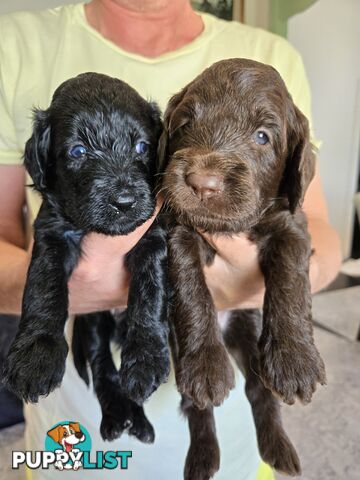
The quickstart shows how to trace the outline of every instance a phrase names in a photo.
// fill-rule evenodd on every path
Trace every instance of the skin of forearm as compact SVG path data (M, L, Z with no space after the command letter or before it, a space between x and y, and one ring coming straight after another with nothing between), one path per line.
M239 267L237 241L234 239L234 247L231 252L226 251L226 260L217 254L214 263L204 270L207 283L212 295L217 309L220 310L254 308L262 308L265 290L264 281L256 255L245 255L244 264ZM311 258L309 271L312 293L315 293L327 286L336 276L341 264L341 254L339 238L336 232L325 220L314 218L308 220L308 227L314 252ZM233 255L234 261L230 261Z
M342 257L339 237L337 233L331 226L331 225L322 219L313 218L308 220L308 229L311 236L311 242L314 253L311 258L310 267L310 277L313 294L320 291L333 281L338 273L342 262Z
M3 240L0 240L0 313L19 315L21 311L21 305L26 276L28 265L28 253L23 249L15 245L9 243Z
M241 269L232 265L218 254L215 256L214 263L209 267L205 267L204 271L207 284L216 306L217 310L225 310L241 308L241 309L252 308L261 308L265 290L263 277L256 258L250 266L248 263Z

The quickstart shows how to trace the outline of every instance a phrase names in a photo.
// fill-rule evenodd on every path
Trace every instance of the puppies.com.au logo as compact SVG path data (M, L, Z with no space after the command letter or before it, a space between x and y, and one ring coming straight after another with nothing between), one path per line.
M64 421L55 425L47 432L44 451L12 451L12 469L19 469L21 465L25 465L31 469L44 469L55 468L59 470L100 469L128 469L128 459L132 457L132 451L96 451L95 454L91 454L91 438L84 426L77 422L68 421Z

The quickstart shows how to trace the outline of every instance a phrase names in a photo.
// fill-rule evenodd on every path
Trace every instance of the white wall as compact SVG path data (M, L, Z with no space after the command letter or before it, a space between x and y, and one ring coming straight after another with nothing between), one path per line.
M357 180L359 160L360 116L360 0L319 0L310 9L290 19L288 34L289 40L302 54L311 85L313 97L313 117L316 136L324 141L320 153L320 165L332 223L340 233L344 255L348 256L350 251L354 213L353 206L353 197Z

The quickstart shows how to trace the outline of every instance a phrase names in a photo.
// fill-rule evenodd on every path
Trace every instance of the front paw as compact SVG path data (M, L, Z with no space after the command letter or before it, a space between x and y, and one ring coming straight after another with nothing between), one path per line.
M64 374L66 357L68 352L68 346L64 338L56 339L49 335L28 336L22 335L15 339L5 362L3 373L3 381L6 386L26 402L36 403L40 396L46 396L57 387L60 385Z
M260 375L265 386L278 396L286 403L290 405L294 403L297 396L303 404L309 403L318 383L322 385L326 384L326 377L324 364L312 340L296 342L288 339L281 344L277 342L270 337L266 338L261 337L259 342L260 356Z
M234 376L234 372L226 350L222 344L215 345L203 346L200 350L192 354L186 355L179 359L176 375L177 386L180 393L191 398L196 406L200 409L204 409L209 404L219 406L228 395L230 391L235 386Z
M156 339L154 342L148 341L144 344L136 339L132 340L128 339L122 351L121 359L120 378L120 383L123 393L139 405L142 405L147 398L158 388L160 384L166 381L170 371L170 364L169 351L167 346L156 346Z

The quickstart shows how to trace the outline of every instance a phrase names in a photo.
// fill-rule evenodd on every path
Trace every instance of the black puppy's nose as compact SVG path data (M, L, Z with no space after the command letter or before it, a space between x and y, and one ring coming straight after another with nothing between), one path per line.
M211 175L207 173L191 173L187 175L185 180L187 185L191 187L193 191L198 197L201 200L207 199L223 192L223 181L221 177L217 175Z
M123 192L111 201L111 205L114 209L119 210L120 210L132 207L135 204L136 200L135 196L132 194L127 192Z

